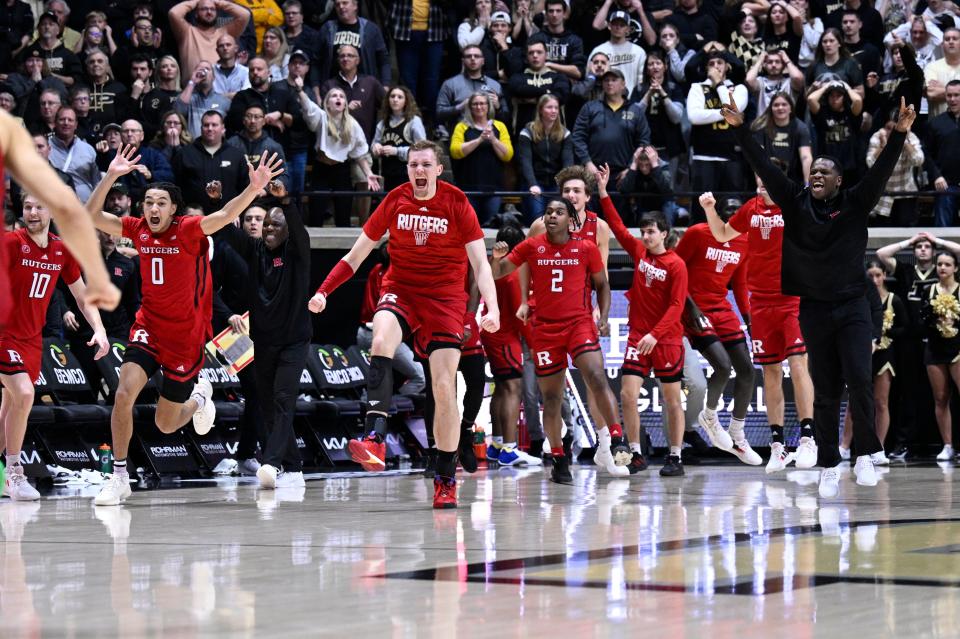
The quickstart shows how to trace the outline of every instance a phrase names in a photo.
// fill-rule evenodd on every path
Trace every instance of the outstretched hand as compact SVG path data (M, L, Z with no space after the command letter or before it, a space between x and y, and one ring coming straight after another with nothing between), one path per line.
M913 105L907 105L904 97L901 97L901 101L898 116L896 127L897 131L904 133L908 132L916 118L916 112Z
M738 107L732 99L729 104L722 104L720 111L724 119L730 126L737 127L742 126L744 119L743 113L738 110Z
M610 169L608 164L605 163L597 166L596 177L598 193L601 198L607 195L606 190L610 176Z
M136 145L121 145L108 168L108 173L118 177L128 174L138 169L138 163L141 158L140 154L134 155L138 148Z
M278 158L278 154L274 153L268 160L266 151L264 151L256 168L253 165L249 160L247 161L248 167L248 174L251 187L258 191L265 189L270 182L272 180L284 172L282 160Z

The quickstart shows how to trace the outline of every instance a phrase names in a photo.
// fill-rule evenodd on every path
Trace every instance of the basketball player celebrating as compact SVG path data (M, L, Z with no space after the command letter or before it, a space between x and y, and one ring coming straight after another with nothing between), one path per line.
M726 223L717 213L712 193L701 194L700 201L705 211L712 235L717 242L732 242L746 232L748 241L747 287L750 294L751 323L750 327L754 362L762 366L767 418L771 434L771 456L766 467L767 474L783 470L790 461L790 456L785 447L784 436L785 402L783 392L783 360L788 362L801 429L801 438L795 455L797 468L811 468L816 465L817 455L813 426L813 391L807 366L806 350L799 324L800 297L783 295L781 287L781 271L784 219L779 207L770 198L761 179L757 178L757 196L747 201Z
M609 166L598 167L598 192L605 217L619 243L635 262L637 268L629 293L628 340L621 372L621 400L625 428L632 455L629 470L634 473L647 467L641 453L638 401L645 377L652 373L660 381L666 414L667 434L670 451L660 472L660 476L683 476L684 472L681 459L684 425L681 384L684 360L683 331L681 319L688 288L687 270L683 261L674 251L666 249L665 243L669 229L665 219L660 213L644 215L640 222L641 240L632 236L624 224L606 190L609 174Z
M269 159L263 154L256 169L248 162L249 185L221 210L204 217L182 215L184 208L179 188L169 183L150 184L143 195L143 218L119 217L102 211L105 196L118 178L137 169L138 156L133 158L135 147L128 146L120 149L86 204L95 226L103 232L131 239L140 259L142 278L142 303L132 327L122 366L111 419L115 472L93 502L101 506L118 505L130 495L127 456L133 429L133 405L149 378L160 369L163 377L155 414L155 424L163 433L173 433L193 418L197 433L204 434L213 426L215 411L211 398L212 388L207 380L195 381L204 360L204 345L211 336L212 290L208 253L208 236L234 221L283 169L275 154Z
M554 178L560 190L562 197L573 204L577 215L571 216L570 233L596 243L600 252L605 271L608 263L610 230L609 225L594 212L586 210L596 184L593 173L580 164L563 168ZM627 465L631 459L629 452L623 442L622 432L609 431L612 437L612 449L611 458L607 459L605 454L594 458L595 463L605 468L612 474L619 475L624 473L612 467L616 465ZM598 428L598 433L618 424L605 423L592 389L587 386L587 397L590 414ZM540 217L532 223L527 237L537 237L545 232L544 218ZM616 401L607 385L605 389L611 403ZM529 301L531 311L535 310L536 303L535 298ZM595 320L600 318L596 307L593 312ZM522 285L529 287L529 283Z
M496 293L477 216L462 191L438 179L443 170L441 148L431 141L420 141L410 146L407 164L409 182L391 191L368 220L352 249L335 265L308 305L315 314L325 310L327 297L350 278L388 230L391 264L383 279L380 299L374 316L366 419L367 438L350 442L352 456L362 452L372 467L384 467L387 414L393 391L391 358L407 332L414 334L416 348L428 358L435 402L434 431L438 452L433 508L455 508L457 504L455 473L460 434L460 421L457 407L456 382L467 300L464 284L468 262L472 268L487 311L478 324L483 331L496 332L500 326Z
M581 372L586 383L592 390L602 417L611 428L598 430L598 449L595 456L607 459L606 469L618 475L630 474L626 467L614 465L611 453L611 431L620 429L616 407L606 379L598 333L608 334L607 318L610 304L610 289L599 250L593 242L570 233L570 221L577 214L574 205L568 200L557 198L547 202L544 215L546 234L526 239L508 253L506 241L494 245L492 266L495 278L505 277L523 265L528 269L537 305L533 314L532 345L539 385L544 403L544 424L553 459L552 480L558 483L572 483L572 475L561 442L562 421L561 412L568 356ZM521 302L516 316L525 323L530 316L523 276L520 278ZM595 323L592 313L591 289L597 293L600 318Z
M36 201L48 211L56 224L61 240L74 257L86 277L85 300L87 304L110 310L114 309L120 300L120 292L110 281L100 251L100 246L89 219L75 193L59 179L50 164L39 155L28 132L5 111L0 110L0 202L4 199L4 169L30 193L35 194ZM11 297L12 288L8 271L0 268L0 327L11 310ZM0 263L7 263L2 253L2 243L0 243ZM0 227L0 238L5 234Z
M708 383L706 404L697 418L713 445L736 456L743 462L750 465L759 465L763 460L750 446L745 437L744 423L754 385L754 371L740 319L727 299L727 288L731 285L743 318L749 325L749 305L746 287L747 238L741 238L728 242L717 242L713 237L707 224L701 223L689 227L677 245L676 252L685 262L688 272L690 296L711 325L695 335L691 330L687 334L692 346L706 358L713 371ZM735 370L734 403L729 430L725 430L719 422L717 411L722 403L724 390L731 372Z
M88 345L96 347L95 360L108 353L109 346L97 308L85 300L86 287L76 262L59 237L49 232L51 217L50 211L32 194L23 196L23 219L26 227L4 235L2 241L6 260L0 267L9 276L11 297L17 302L0 333L0 381L3 387L0 419L6 444L7 475L3 493L15 500L35 501L41 496L26 480L20 460L20 453L34 396L34 385L40 374L43 329L50 300L60 278L65 281L94 332Z
M720 109L726 122L734 127L745 157L763 182L773 201L780 206L784 219L782 274L783 293L801 296L800 323L807 348L814 391L814 416L821 472L819 491L821 498L835 497L839 492L839 413L844 380L847 386L858 455L854 469L858 485L876 486L877 476L870 455L883 450L874 430L872 363L872 325L863 267L869 214L878 201L902 151L906 135L916 117L916 109L902 98L897 121L882 152L860 182L840 191L842 175L837 161L827 156L816 158L811 166L809 187L791 180L774 165L752 137L736 104L726 104Z

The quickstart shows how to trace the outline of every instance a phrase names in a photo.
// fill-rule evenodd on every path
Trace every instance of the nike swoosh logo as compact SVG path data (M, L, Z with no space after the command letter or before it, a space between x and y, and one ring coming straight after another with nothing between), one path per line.
M384 466L384 462L370 452L367 452L368 457L367 462L371 462L376 463Z

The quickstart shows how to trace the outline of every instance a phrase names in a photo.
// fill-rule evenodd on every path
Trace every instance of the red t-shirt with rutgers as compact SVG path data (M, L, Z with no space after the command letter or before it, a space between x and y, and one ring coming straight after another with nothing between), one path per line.
M176 216L167 230L158 234L153 234L144 218L122 217L123 236L132 240L140 261L142 303L136 320L153 332L156 340L183 343L205 342L211 337L212 285L208 254L209 243L201 227L202 218L198 216Z
M386 289L393 285L436 298L459 300L467 298L464 288L468 264L464 245L484 237L475 212L462 191L444 181L438 181L435 196L427 200L419 200L414 197L412 184L406 183L391 191L362 228L369 239L377 242L388 230L390 234L388 246L391 264L383 278L382 287Z
M592 310L591 296L592 288L590 280L591 275L603 271L603 263L598 247L592 242L575 235L562 245L553 244L547 239L547 234L527 239L517 245L506 258L517 267L524 263L529 266L534 296L537 301L534 321L538 323L567 321L581 317L591 318Z
M68 285L74 283L82 277L78 264L57 236L49 234L48 246L42 248L36 244L25 228L3 235L2 242L6 261L4 269L8 275L11 298L16 303L3 329L3 334L21 340L38 339L46 322L46 315L50 300L61 276Z
M682 237L676 248L676 252L686 263L689 281L688 285L689 293L701 310L730 309L727 299L727 287L731 285L741 312L748 313L749 309L746 288L746 267L748 243L747 237L742 235L728 242L717 242L706 223L701 223L689 227Z
M779 207L774 204L768 206L760 195L749 200L730 218L729 223L734 230L746 235L748 239L750 255L747 272L747 283L749 291L753 294L770 295L782 295L781 279L782 243L784 228L784 221Z

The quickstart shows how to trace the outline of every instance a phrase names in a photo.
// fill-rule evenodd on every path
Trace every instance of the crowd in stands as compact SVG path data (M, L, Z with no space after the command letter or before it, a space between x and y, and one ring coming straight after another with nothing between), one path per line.
M0 3L0 107L21 118L83 201L122 142L141 145L144 170L123 180L135 206L146 183L170 179L182 186L187 201L209 212L241 190L246 177L243 158L281 150L287 169L284 179L292 198L308 192L308 224L348 226L364 222L374 201L350 191L382 191L402 181L407 147L425 137L443 141L452 159L452 180L469 193L482 224L496 226L500 213L515 211L527 225L542 212L542 194L556 189L551 178L561 166L610 164L614 198L629 224L642 211L657 209L679 224L703 220L696 194L707 190L738 197L753 190L753 181L719 109L728 100L747 113L756 138L792 177L806 178L814 154L830 154L842 164L845 182L854 183L884 147L895 106L903 96L920 114L884 199L873 213L873 225L914 226L918 221L953 226L960 199L960 8L948 0L783 0L511 0L262 0L112 0L108 1L10 0ZM215 181L223 188L214 198L205 187Z

